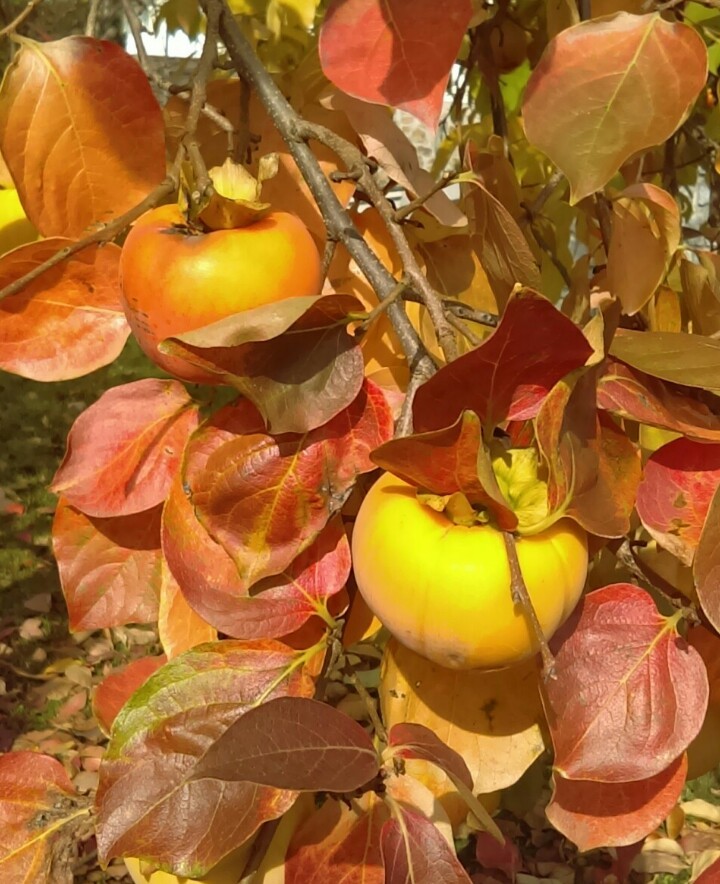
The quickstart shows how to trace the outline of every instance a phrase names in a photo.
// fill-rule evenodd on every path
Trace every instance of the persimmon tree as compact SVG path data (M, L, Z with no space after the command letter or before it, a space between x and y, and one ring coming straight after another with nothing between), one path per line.
M0 91L0 143L5 188L14 188L40 238L0 256L0 369L47 384L87 374L117 359L131 334L120 268L144 278L122 246L133 224L160 205L174 205L165 234L181 249L213 229L251 224L266 211L294 214L309 232L323 272L317 291L287 291L171 333L157 343L165 367L186 365L216 391L160 373L106 391L76 420L52 486L58 497L52 540L72 631L155 623L165 653L111 673L94 695L94 713L108 736L96 797L79 796L58 759L21 751L0 756L0 871L12 882L68 882L76 843L95 836L101 863L124 856L139 879L157 869L213 880L443 884L508 879L533 866L518 844L503 792L521 787L552 828L580 851L633 847L605 858L616 875L676 806L686 780L718 764L720 673L720 285L716 156L719 17L712 2L480 2L476 0L169 0L150 13L203 42L202 55L177 84L166 81L144 48L139 6L121 4L139 57L93 34L27 35L37 3L31 3L2 31L13 52ZM508 596L465 614L463 641L481 616L484 668L462 668L464 657L444 645L424 658L419 634L441 628L412 611L412 586L396 612L418 642L391 636L366 606L352 573L391 573L396 562L351 561L376 554L372 543L350 545L355 517L380 469L400 479L415 504L467 532L497 531ZM524 545L564 518L587 542L590 564L586 591L548 628L538 593L551 603L560 586L522 571ZM213 287L190 296L230 303L245 274L221 252ZM494 668L489 649L510 617L528 647ZM249 200L223 184L222 168L266 179ZM437 560L432 589L454 602L451 563ZM411 526L397 522L404 562L421 553ZM145 285L171 286L159 263ZM175 318L163 287L163 329ZM478 561L479 596L488 562Z

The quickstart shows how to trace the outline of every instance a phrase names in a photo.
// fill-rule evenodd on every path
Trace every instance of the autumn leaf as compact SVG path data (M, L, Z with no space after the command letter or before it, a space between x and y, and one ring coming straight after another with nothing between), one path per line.
M7 163L29 218L44 236L80 237L93 224L106 223L138 204L165 177L165 158L162 113L140 64L115 43L82 36L72 36L56 41L39 43L25 38L6 73L0 92L0 149Z
M85 375L112 362L122 351L130 332L120 301L118 274L120 249L112 243L102 247L90 246L43 273L17 293L0 299L0 369L43 382L67 380ZM51 238L13 250L0 258L0 290L35 269L72 241L66 239Z
M158 636L168 660L200 644L218 640L217 630L203 619L190 607L166 562L162 560L159 599L158 624Z
M164 500L179 467L186 441L198 424L198 407L192 401L183 385L173 380L145 379L109 389L76 419L69 433L65 457L54 477L51 489L87 515L101 518L125 516L151 508Z
M106 519L89 517L70 505L64 497L59 499L54 519L52 535L53 551L59 570L61 585L67 606L70 630L97 629L136 623L152 622L157 618L161 580L160 507L132 515Z
M454 851L441 836L433 824L417 813L406 809L398 810L396 818L387 821L382 827L381 838L382 853L386 872L386 880L392 882L412 881L416 884L470 884L471 880L456 856Z
M676 804L685 784L687 761L684 754L652 777L631 782L601 782L565 779L556 772L553 777L554 790L552 798L546 809L547 818L553 826L575 843L581 851L634 844L647 836L659 826Z
M132 694L143 685L152 674L167 662L165 654L153 657L142 657L114 670L101 681L94 693L92 702L93 714L104 733L109 736L113 721Z
M675 619L661 617L649 593L631 584L617 584L586 594L570 621L553 638L556 678L546 683L546 710L555 752L555 771L563 778L616 784L646 780L666 769L679 757L700 729L708 701L708 679L701 657L675 630Z
M339 88L358 99L401 108L411 113L433 130L437 127L449 74L472 14L470 0L457 0L450 6L439 6L432 0L417 0L411 6L401 0L333 0L327 11L320 31L319 50L323 73Z
M62 764L55 758L32 751L15 751L0 755L0 824L3 834L0 850L0 872L5 880L14 884L37 884L41 881L51 881L60 884L72 884L72 866L84 821L89 812L85 801L78 796Z
M194 771L205 754L236 720L257 704L280 696L310 697L314 689L313 680L294 650L277 642L238 642L226 640L197 647L179 656L157 671L127 702L113 724L110 743L100 770L100 783L97 796L98 821L97 826L98 847L104 862L115 856L136 855L171 866L178 875L201 877L217 862L248 839L262 822L281 816L295 801L296 793L250 783L194 778ZM192 806L195 811L188 816L181 808Z
M666 21L657 13L634 15L621 12L612 18L583 22L560 32L548 45L528 82L523 103L523 119L528 141L548 155L571 181L571 204L603 187L632 154L665 141L683 122L707 78L707 52L703 41L695 29L682 23Z

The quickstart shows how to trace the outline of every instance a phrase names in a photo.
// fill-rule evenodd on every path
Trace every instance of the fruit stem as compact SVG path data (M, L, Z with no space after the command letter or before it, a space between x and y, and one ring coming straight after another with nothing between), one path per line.
M356 673L352 673L349 679L365 706L371 723L376 734L384 744L388 745L388 736L384 725L380 718L375 701L368 691L358 678Z
M518 557L516 545L516 538L512 532L504 531L503 535L510 569L512 599L515 605L520 605L525 615L529 621L538 643L543 663L543 677L546 682L555 678L555 660L550 650L523 577Z

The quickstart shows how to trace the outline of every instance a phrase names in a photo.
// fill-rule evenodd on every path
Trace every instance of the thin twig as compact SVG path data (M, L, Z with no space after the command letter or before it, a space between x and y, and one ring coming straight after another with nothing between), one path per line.
M452 311L448 310L446 314L448 320L455 330L469 341L471 345L476 346L480 345L484 341L473 333L460 318L455 315Z
M443 190L453 182L454 175L449 175L436 182L426 193L414 199L394 212L394 218L395 222L400 222L407 217L418 208L422 207L428 199L437 193Z
M543 676L546 681L555 677L555 660L549 648L543 631L523 577L518 557L515 537L513 533L505 531L503 535L510 569L512 601L516 605L520 606L523 614L529 621L532 633L538 643L543 662Z
M499 320L499 316L488 312L476 310L461 302L448 299L444 299L443 303L446 310L453 314L457 318L492 328L497 327Z
M364 705L368 713L369 719L377 736L385 743L388 744L388 737L387 732L380 718L375 701L358 678L357 673L353 672L348 678L356 690Z
M419 387L429 378L420 366L415 366L411 373L405 396L399 417L396 423L395 432L395 437L402 437L410 435L413 431L413 417L412 408L415 396Z
M131 0L121 0L124 14L134 41L135 42L138 60L143 70L148 71L151 67L148 55L144 45L143 34L144 28L136 11L132 4Z
M556 170L551 176L543 187L538 195L531 204L522 204L528 216L529 220L534 220L536 216L540 214L545 204L561 183L565 181L564 175L560 170Z
M406 279L401 279L385 299L380 301L368 314L362 323L364 329L366 329L383 313L393 304L398 297L402 296L408 287L408 283Z
M253 50L224 0L200 0L205 11L215 8L221 11L220 34L238 73L250 83L288 147L321 212L330 237L342 243L381 299L387 297L397 282L381 262L354 225L348 213L337 198L316 157L300 133L303 122L282 93ZM429 376L435 370L435 366L407 315L401 302L396 301L387 310L412 370L418 364L423 365Z
M253 139L250 127L250 108L251 90L249 85L245 79L240 78L239 124L235 158L239 163L250 164L252 157L252 149Z
M536 223L529 224L530 230L538 245L548 256L558 272L562 277L569 289L572 288L572 280L568 271L562 262L558 259L540 231Z
M158 205L167 197L173 194L178 189L180 163L177 161L166 179L138 204L122 215L79 240L61 249L45 261L0 290L0 300L20 292L24 287L73 255L92 245L109 242L117 236L148 210Z
M6 35L15 31L28 17L33 11L43 0L29 0L26 6L16 17L0 30L0 37L6 36Z
M94 36L98 17L99 7L102 0L90 0L89 10L84 32L86 36Z

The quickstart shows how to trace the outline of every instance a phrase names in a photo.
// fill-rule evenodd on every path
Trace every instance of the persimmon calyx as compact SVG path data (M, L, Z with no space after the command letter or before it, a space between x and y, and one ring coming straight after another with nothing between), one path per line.
M258 220L270 210L270 204L261 200L262 183L276 175L278 168L278 154L269 154L260 160L257 179L243 165L228 159L221 166L213 167L208 173L212 181L214 192L210 197L206 205L201 208L198 216L205 226L212 230L233 229L247 226Z

